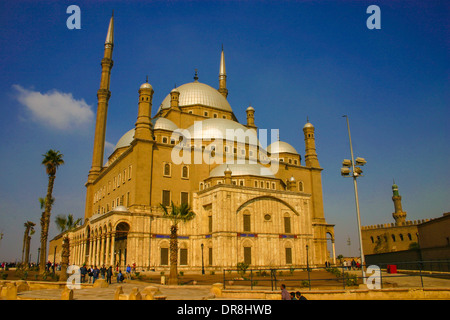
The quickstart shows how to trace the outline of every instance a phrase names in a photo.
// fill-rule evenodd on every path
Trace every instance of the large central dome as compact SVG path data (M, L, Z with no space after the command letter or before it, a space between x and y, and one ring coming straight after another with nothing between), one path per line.
M195 82L188 83L176 88L180 93L179 100L179 106L181 107L197 105L207 106L221 110L232 112L231 106L223 95L219 91L212 87L208 85L201 83L197 81L193 81ZM158 113L162 109L170 109L170 94L165 97L159 108Z

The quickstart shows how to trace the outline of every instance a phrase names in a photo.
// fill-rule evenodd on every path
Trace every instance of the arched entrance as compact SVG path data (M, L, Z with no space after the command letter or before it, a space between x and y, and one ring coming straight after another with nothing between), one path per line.
M327 242L327 256L332 259L331 260L327 260L328 263L332 263L334 265L336 264L335 241L334 236L334 232L330 230L327 230L326 234Z
M120 222L116 227L115 232L114 251L115 249L114 256L115 258L114 265L118 265L122 268L126 267L127 263L127 239L130 228L129 224L125 222Z

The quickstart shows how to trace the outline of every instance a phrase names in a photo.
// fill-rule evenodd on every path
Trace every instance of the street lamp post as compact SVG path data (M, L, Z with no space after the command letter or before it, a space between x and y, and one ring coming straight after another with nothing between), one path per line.
M203 250L204 246L202 242L201 246L202 258L202 275L203 275L205 274L203 256Z
M365 262L363 250L361 230L360 213L358 194L357 185L357 177L361 175L362 171L358 166L362 166L367 163L364 158L356 158L356 162L355 162L352 145L351 138L348 116L344 115L346 119L347 123L349 139L351 155L351 160L344 160L342 164L345 167L341 169L341 175L345 176L349 176L353 177L355 198L357 218L358 230L359 239L360 247L360 254L363 283L366 283L365 274L364 270ZM353 169L350 172L350 166Z
M56 269L56 250L57 246L55 246L54 251L54 256L53 271L53 275L55 275Z
M307 266L308 282L309 290L311 290L310 274L309 265L309 253L308 255L309 247L307 243L306 248L306 258Z

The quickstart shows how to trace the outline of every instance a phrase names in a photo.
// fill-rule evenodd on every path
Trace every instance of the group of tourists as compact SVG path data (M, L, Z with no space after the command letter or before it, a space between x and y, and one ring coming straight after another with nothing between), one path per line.
M94 283L100 276L102 279L106 279L107 283L111 284L111 280L114 274L113 266L109 266L107 269L104 264L100 269L96 266L91 265L88 269L84 264L80 269L81 283ZM127 265L125 275L123 274L121 269L120 269L118 263L116 267L117 277L117 282L120 283L124 281L126 276L126 280L131 280L131 273L135 271L135 264L132 268L130 265Z
M95 283L95 282L99 277L99 275L102 279L106 279L107 283L111 284L111 279L113 275L113 270L111 265L109 268L106 268L104 264L99 270L97 266L92 266L88 268L84 265L80 268L81 282L82 283Z
M292 292L289 293L287 290L285 285L283 284L281 284L281 299L284 300L307 300L307 298L306 297L302 295L300 291Z

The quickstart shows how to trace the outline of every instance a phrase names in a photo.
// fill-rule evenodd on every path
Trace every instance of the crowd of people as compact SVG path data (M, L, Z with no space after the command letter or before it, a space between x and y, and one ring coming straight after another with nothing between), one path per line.
M114 275L114 271L112 265L107 268L104 264L100 269L95 265L95 266L86 267L84 264L80 269L80 283L94 283L100 277L106 280L110 285ZM133 266L127 265L125 272L125 277L118 263L115 268L117 274L116 279L117 283L120 283L124 281L126 276L126 280L131 280L131 274L135 272L136 268L134 263Z

